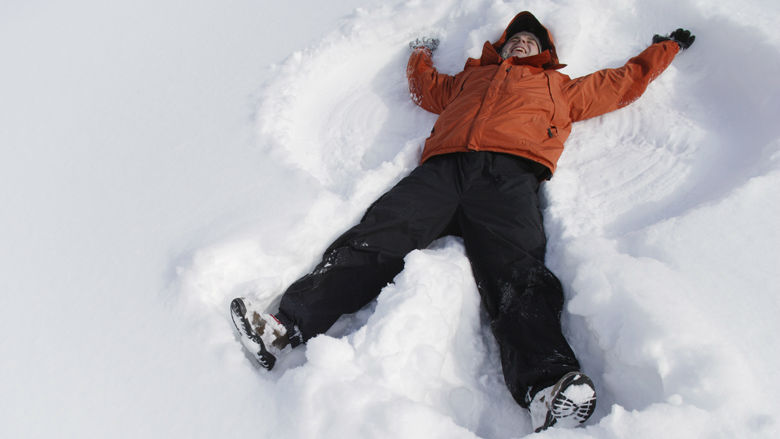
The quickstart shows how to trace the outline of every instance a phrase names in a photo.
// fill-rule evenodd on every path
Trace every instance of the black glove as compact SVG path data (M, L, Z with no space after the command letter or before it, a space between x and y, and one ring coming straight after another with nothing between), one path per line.
M674 31L668 36L664 36L656 34L653 38L653 43L671 40L677 43L682 51L691 46L695 40L695 36L690 33L692 32L679 28Z
M409 43L409 47L412 49L421 48L425 48L432 52L435 51L439 44L439 40L437 38L429 37L423 37L421 38L417 38Z

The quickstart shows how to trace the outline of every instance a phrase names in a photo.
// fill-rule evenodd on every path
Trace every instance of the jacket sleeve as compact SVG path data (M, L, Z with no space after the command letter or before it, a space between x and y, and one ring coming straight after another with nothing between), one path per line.
M430 51L423 48L416 48L410 56L407 67L407 77L412 100L418 105L428 111L440 114L456 94L459 87L459 75L453 76L440 73L434 68Z
M641 96L650 82L662 73L670 64L679 50L679 46L674 41L664 41L650 46L637 56L629 60L623 67L612 69L606 69L572 80L563 86L563 91L568 99L570 106L570 116L573 121L582 120L598 116L623 107L633 102Z

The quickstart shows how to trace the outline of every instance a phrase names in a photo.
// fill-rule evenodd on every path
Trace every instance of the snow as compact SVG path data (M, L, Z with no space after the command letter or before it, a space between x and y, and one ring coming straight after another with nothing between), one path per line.
M593 391L591 387L587 385L581 384L583 385L576 385L570 386L563 392L569 400L574 401L587 401L593 397Z
M227 304L241 294L272 308L287 285L314 266L326 246L359 218L370 203L413 168L435 118L410 102L404 74L409 40L427 34L442 39L434 59L441 72L455 73L519 11L530 10L552 29L566 74L574 76L621 64L647 46L652 35L687 26L698 38L636 102L620 111L575 125L554 179L542 186L549 264L565 287L564 331L599 393L597 411L583 429L549 429L538 438L778 438L780 381L779 310L780 124L780 31L780 5L768 0L711 3L699 0L545 1L442 0L294 2L290 3L143 0L121 3L78 0L70 2L4 2L0 7L0 149L0 289L0 437L219 437L518 438L531 434L530 418L505 389L498 357L460 240L447 237L407 256L405 269L372 303L281 360L271 374L254 369L232 333Z

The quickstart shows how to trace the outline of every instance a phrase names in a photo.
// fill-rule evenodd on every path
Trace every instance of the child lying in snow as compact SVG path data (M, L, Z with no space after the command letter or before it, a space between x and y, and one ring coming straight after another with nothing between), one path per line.
M559 325L563 302L562 285L544 263L546 241L538 197L539 184L553 175L573 122L610 112L635 101L681 50L689 47L696 37L680 28L667 37L655 35L652 45L618 69L605 69L574 80L556 70L561 68L550 32L529 12L518 13L495 43L486 42L480 59L469 59L463 71L453 76L437 73L431 60L439 41L427 38L412 41L407 73L412 99L424 109L439 114L417 168L369 207L361 221L329 246L317 268L291 285L282 297L278 312L271 314L255 308L247 299L237 298L231 304L231 315L243 343L263 367L270 369L287 346L294 347L327 330L342 314L353 313L369 303L403 268L404 256L446 234L462 237L474 276L500 350L505 382L519 405L530 409L534 429L538 432L551 426L576 426L588 419L595 409L595 391L592 381L580 371L580 366Z

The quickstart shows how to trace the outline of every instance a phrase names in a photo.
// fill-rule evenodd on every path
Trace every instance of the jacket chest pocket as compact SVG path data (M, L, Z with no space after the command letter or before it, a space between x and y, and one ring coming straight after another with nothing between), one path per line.
M550 89L546 75L540 74L518 78L508 78L501 93L506 95L503 100L503 110L514 114L523 119L533 119L539 122L545 120L549 121L553 119L556 105L554 101L551 97Z
M569 121L568 110L569 106L562 93L561 90L560 82L558 78L547 73L544 74L547 80L547 90L549 94L549 98L553 105L553 109L551 117L551 124L553 134L555 134L555 129L556 127L568 125Z

